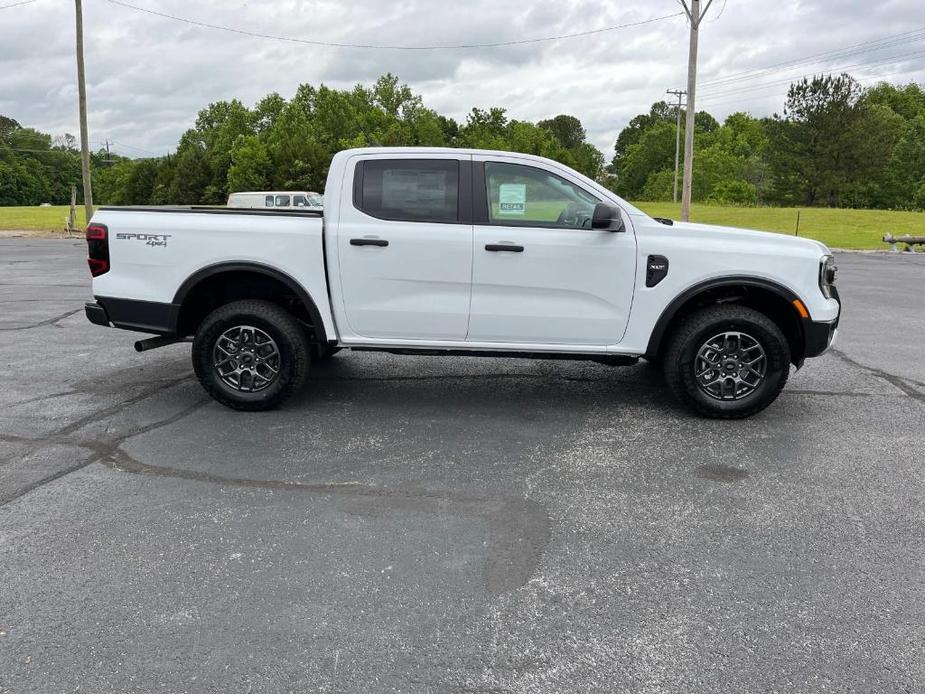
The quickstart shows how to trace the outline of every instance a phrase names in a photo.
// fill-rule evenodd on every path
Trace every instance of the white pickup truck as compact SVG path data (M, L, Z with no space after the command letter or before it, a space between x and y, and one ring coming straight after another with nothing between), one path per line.
M204 388L220 403L241 410L271 409L305 385L310 363L345 348L417 354L589 359L613 365L633 364L641 357L662 362L670 389L687 405L706 417L741 418L763 410L783 389L791 367L825 351L834 340L840 312L833 256L820 242L774 234L653 219L597 183L554 161L517 153L438 148L377 148L342 151L332 159L324 195L324 212L247 210L220 208L100 208L86 231L95 300L85 310L90 322L158 335L135 344L139 351L191 338L193 367Z

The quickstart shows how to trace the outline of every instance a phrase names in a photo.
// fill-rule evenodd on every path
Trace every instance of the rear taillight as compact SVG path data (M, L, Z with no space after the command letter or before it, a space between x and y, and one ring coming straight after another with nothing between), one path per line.
M92 223L86 227L86 238L88 246L88 263L91 274L94 277L101 275L109 271L110 267L109 261L108 230L105 225L97 223Z

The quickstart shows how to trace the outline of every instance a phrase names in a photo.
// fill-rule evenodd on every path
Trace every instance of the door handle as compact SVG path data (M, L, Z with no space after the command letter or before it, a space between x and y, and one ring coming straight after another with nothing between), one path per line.
M355 246L366 246L385 247L389 246L389 241L383 239L367 238L352 238L350 241L350 245Z
M524 246L520 245L506 244L486 244L485 249L486 251L495 252L514 252L519 253L524 252Z

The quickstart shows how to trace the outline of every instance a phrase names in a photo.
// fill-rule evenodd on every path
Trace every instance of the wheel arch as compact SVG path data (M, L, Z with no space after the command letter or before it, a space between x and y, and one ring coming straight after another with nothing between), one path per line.
M307 290L290 275L274 267L255 262L238 262L218 263L199 269L185 280L176 292L172 303L178 307L177 335L190 335L208 311L234 300L252 298L266 298L294 312L298 318L311 327L311 341L323 345L327 340L323 319L317 305Z
M649 340L645 355L650 360L658 359L671 331L685 316L702 307L725 303L736 303L752 307L762 312L775 322L787 338L790 346L792 362L798 365L802 364L805 351L805 340L803 322L793 303L802 299L790 289L774 281L763 278L746 276L729 276L706 280L692 286L675 297L663 311L656 323Z

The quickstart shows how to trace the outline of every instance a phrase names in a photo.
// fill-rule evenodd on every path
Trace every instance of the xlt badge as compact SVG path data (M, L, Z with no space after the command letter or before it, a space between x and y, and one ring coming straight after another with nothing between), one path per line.
M654 287L659 283L667 276L669 267L669 261L665 256L659 255L648 255L646 271L646 287Z

